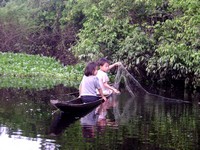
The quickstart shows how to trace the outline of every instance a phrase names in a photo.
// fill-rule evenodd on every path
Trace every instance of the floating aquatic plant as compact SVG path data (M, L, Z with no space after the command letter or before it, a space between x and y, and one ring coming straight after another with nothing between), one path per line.
M19 53L13 54L15 53L0 53L0 88L8 87L23 88L50 88L58 84L63 84L67 86L77 86L79 83L81 79L83 71L83 65L77 64L79 65L71 66L64 66L58 61L57 61L53 58L43 56L35 55L31 55Z

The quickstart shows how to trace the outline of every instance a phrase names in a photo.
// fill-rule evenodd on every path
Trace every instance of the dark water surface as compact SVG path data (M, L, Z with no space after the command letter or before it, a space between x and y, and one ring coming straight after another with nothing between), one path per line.
M144 94L134 96L130 96L128 92L124 90L121 94L113 97L83 117L76 117L62 114L58 111L56 112L49 102L53 95L64 94L74 92L76 89L58 86L53 89L40 91L16 89L0 89L0 141L1 149L37 150L71 149L94 149L103 150L107 149L142 150L154 150L158 149L167 150L192 150L199 149L200 121L200 117L198 101L198 97L189 103L158 97L154 95Z

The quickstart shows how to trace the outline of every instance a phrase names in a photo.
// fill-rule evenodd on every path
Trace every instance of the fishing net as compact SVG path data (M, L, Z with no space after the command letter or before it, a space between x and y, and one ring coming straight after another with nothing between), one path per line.
M123 65L122 65L118 67L117 73L115 77L114 86L114 87L118 89L121 81L123 80L126 88L131 95L132 96L134 96L138 94L148 94L148 93L141 85L127 70Z
M147 96L152 98L153 99L158 99L170 101L176 102L180 102L189 103L188 101L180 100L182 99L169 98L155 94L150 93L144 89L141 85L127 70L123 65L122 65L118 67L117 73L115 77L114 86L114 87L118 89L121 81L123 80L125 85L126 90L127 90L132 97L138 96L142 97L140 96Z

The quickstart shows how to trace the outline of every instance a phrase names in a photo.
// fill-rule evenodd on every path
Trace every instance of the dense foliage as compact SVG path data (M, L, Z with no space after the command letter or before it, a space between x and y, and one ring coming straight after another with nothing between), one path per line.
M85 60L95 59L102 56L106 56L115 61L122 61L130 70L144 78L145 76L150 78L150 79L164 83L163 81L172 82L176 80L182 81L186 85L199 86L200 68L199 64L200 58L199 56L200 20L199 16L200 12L199 6L200 2L196 0L190 1L176 1L172 0L168 1L138 1L134 0L122 1L114 1L108 0L106 1L93 1L90 6L86 6L82 8L82 11L86 17L86 19L83 24L83 28L79 34L79 39L77 44L73 47L76 54Z
M1 33L0 42L0 51L6 52L10 51L15 52L24 52L30 54L41 54L45 56L55 57L58 60L62 61L63 64L74 64L76 61L76 59L68 49L70 45L74 43L75 39L76 27L70 24L68 24L62 28L60 21L61 17L61 9L62 11L64 6L63 1L58 1L50 0L52 1L42 0L33 1L31 0L11 0L3 5L2 3L6 1L0 3L2 4L0 9L0 35Z
M125 66L133 73L144 79L149 79L158 83L173 83L173 81L181 81L183 84L195 87L200 85L200 68L199 64L200 60L199 46L200 36L200 2L197 0L169 0L165 1L155 0L94 0L61 0L57 1L53 0L39 0L35 1L27 0L8 0L1 1L0 14L0 31L1 35L0 42L0 50L5 51L24 52L34 54L40 54L53 57L60 60L64 64L68 64L75 63L77 58L84 61L95 60L100 57L107 57L113 61L122 61Z
M39 89L47 88L51 88L59 84L64 84L65 86L72 87L78 87L80 81L82 77L83 65L79 64L75 66L64 66L53 58L47 57L42 57L38 55L17 54L9 53L0 53L0 81L1 83L0 88L12 87L17 88Z
M154 35L154 39L156 42L156 47L154 56L148 61L147 72L155 78L166 79L171 79L169 78L183 80L188 85L199 85L200 69L199 60L200 62L200 53L199 51L200 47L199 43L200 39L200 9L198 6L200 3L199 1L193 0L184 1L178 0L180 1L170 1L168 10L173 13L173 19L162 22L158 22L154 27L155 31Z

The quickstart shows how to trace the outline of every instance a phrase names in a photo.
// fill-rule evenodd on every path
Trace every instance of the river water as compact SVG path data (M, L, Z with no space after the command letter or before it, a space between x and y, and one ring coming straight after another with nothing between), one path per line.
M72 117L67 115L63 115L61 112L57 111L50 105L49 100L57 95L75 92L77 90L73 88L68 88L60 85L48 90L42 90L6 89L0 89L0 141L1 149L11 150L15 149L24 150L55 150L59 149L63 150L72 149L94 149L103 150L107 149L142 150L155 150L159 149L166 150L170 149L171 150L192 150L199 149L200 121L200 117L198 101L198 97L197 97L189 102L181 101L177 101L173 99L168 99L149 94L134 95L130 95L128 91L121 89L121 94L113 96L107 101L95 109L85 116L81 117Z

